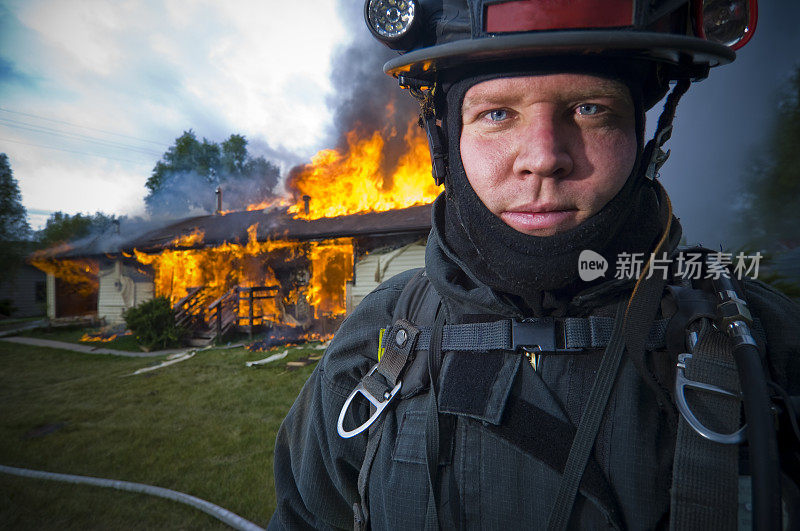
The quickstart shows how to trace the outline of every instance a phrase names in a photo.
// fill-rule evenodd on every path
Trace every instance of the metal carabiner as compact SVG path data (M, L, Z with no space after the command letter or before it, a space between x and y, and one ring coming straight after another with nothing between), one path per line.
M349 438L359 434L364 431L372 425L389 403L399 391L402 385L402 381L399 381L392 390L386 392L382 401L376 398L364 387L362 379L345 401L338 418L337 427L338 434L343 438ZM376 409L376 410L365 423L352 430L346 430L343 425L345 416L348 409L355 396L360 393L369 400ZM364 379L370 376L377 369L378 363L365 375Z
M726 395L735 398L741 397L737 394L713 385L691 380L685 377L684 370L686 366L686 361L692 358L691 354L685 353L678 356L675 390L677 406L680 412L689 425L701 436L711 441L723 444L739 444L745 440L745 425L735 432L728 434L721 434L706 427L698 420L689 407L685 394L685 387L694 388Z

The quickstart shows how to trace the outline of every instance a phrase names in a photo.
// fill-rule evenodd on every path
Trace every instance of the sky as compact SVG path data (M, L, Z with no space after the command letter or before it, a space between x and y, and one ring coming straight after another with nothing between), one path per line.
M341 20L344 13L351 17L361 9L340 10L333 0L274 1L140 1L0 0L0 151L8 155L33 227L38 229L51 211L138 214L143 213L144 184L158 158L183 131L191 129L200 137L219 142L236 132L247 136L250 152L278 163L284 172L335 142L334 103L337 93L331 81L331 64L344 44L368 35L362 24ZM757 33L732 64L712 70L711 76L692 88L679 106L670 147L672 154L661 173L689 242L714 247L735 241L732 227L747 175L747 167L763 148L763 140L777 111L778 92L800 60L800 1L772 0L760 3ZM659 105L647 115L650 132L658 116Z
M219 143L233 133L246 135L251 153L281 164L284 169L307 159L323 146L331 117L326 101L332 90L329 80L330 53L347 38L331 0L304 0L300 2L135 1L3 0L0 4L0 151L8 154L34 227L39 226L50 211L127 213L134 214L143 210L144 184L157 160L183 131L191 129L199 136Z
M708 248L733 247L738 243L734 229L737 215L736 207L740 204L748 174L757 156L764 152L766 135L779 112L780 93L796 67L800 66L800 3L795 0L762 0L758 6L759 17L755 33L751 41L738 51L736 60L731 64L712 69L709 78L693 86L680 102L674 124L673 135L667 146L673 152L662 170L661 180L671 197L676 214L680 219L689 243L702 243ZM648 126L654 126L658 115L648 114Z

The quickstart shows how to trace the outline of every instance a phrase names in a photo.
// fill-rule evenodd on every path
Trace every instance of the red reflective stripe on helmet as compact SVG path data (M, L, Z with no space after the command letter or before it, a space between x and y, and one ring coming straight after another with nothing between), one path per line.
M491 33L498 33L543 30L633 26L633 0L605 0L601 2L594 0L512 0L507 2L485 6L484 31Z

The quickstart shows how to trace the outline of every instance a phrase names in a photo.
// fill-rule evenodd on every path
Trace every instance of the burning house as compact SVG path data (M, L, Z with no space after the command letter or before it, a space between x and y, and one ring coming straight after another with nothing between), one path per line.
M425 137L412 114L403 112L399 101L375 102L375 127L366 127L340 111L339 118L352 125L341 136L338 148L319 151L308 164L294 168L283 182L288 198L252 204L246 211L224 212L221 192L217 191L217 213L177 221L117 245L112 249L73 249L52 255L42 266L65 284L78 282L94 301L98 316L110 323L121 322L124 310L156 295L169 297L178 312L180 322L191 323L208 337L218 335L233 326L249 329L264 325L278 324L328 334L379 282L401 271L424 265L424 242L430 229L431 203L441 190L430 177L430 157ZM362 111L352 114L360 119L370 114ZM59 302L49 300L57 315ZM59 261L70 266L59 272Z
M121 323L123 311L157 295L166 295L189 320L203 321L203 332L213 335L235 325L245 329L280 324L326 333L332 331L340 319L383 279L402 270L424 265L424 241L430 229L430 205L317 219L301 219L288 214L285 209L235 212L189 218L149 232L112 249L102 245L102 237L37 255L32 262L48 273L49 316L58 317L94 312L109 324Z
M100 233L34 253L28 259L33 266L46 273L46 305L48 318L55 319L92 315L104 319L110 323L119 323L124 310L151 299L154 294L153 284L149 274L133 261L119 259L120 237L113 228Z
M380 169L382 137L376 135L363 139L351 138L347 157L335 150L320 151L310 164L295 170L287 184L299 200L278 205L253 204L247 211L224 212L221 191L217 190L217 213L176 221L126 241L107 233L35 255L32 263L48 273L48 307L51 318L94 311L109 324L121 323L123 311L157 295L169 297L183 322L202 330L206 337L216 336L233 326L250 330L261 325L279 324L330 333L341 318L383 279L403 270L424 265L424 241L430 229L430 203L440 190L430 181L427 151L422 137L408 136L409 146L388 180Z
M191 218L148 233L129 243L121 252L122 260L134 260L151 269L155 293L168 296L180 308L193 305L206 308L206 315L216 315L218 305L236 294L239 327L258 326L267 323L277 323L308 328L314 324L324 331L330 330L375 284L374 257L404 254L414 259L396 262L414 267L424 265L424 252L409 250L426 237L430 229L430 204L409 208L314 219L301 219L288 214L284 209L236 212ZM383 260L384 274L391 260Z

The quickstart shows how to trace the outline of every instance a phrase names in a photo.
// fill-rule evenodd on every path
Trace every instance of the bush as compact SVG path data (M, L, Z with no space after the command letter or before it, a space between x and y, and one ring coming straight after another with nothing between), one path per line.
M179 346L187 334L187 330L176 325L174 314L170 300L165 297L156 297L124 312L124 317L127 325L141 346L149 350L156 348L165 348Z
M0 316L5 317L10 317L18 309L13 305L13 301L10 299L0 299Z

